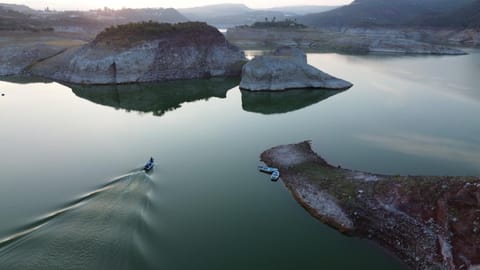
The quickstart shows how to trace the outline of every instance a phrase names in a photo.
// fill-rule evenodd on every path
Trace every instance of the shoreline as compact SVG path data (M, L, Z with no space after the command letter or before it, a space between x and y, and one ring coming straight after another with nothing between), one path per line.
M293 46L306 50L314 50L328 52L333 52L349 54L366 54L384 52L392 54L419 55L461 55L468 54L464 51L455 47L474 48L480 45L478 32L471 29L461 31L449 29L433 29L385 28L343 28L339 29L329 28L308 28L302 29L237 27L228 29L226 36L228 41L243 49L252 49L263 47ZM472 42L465 42L469 37Z
M413 269L476 269L480 262L480 216L478 216L480 200L480 177L422 176L391 176L350 170L330 165L312 150L310 143L306 141L301 143L274 147L262 153L260 158L269 166L280 168L282 181L300 205L308 211L315 218L346 235L369 239L391 252Z

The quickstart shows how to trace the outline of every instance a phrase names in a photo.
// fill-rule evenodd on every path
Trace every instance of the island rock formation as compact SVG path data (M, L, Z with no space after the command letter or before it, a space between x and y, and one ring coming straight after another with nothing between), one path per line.
M108 28L97 36L93 41L83 46L74 48L36 64L29 70L32 74L58 81L79 84L117 84L141 82L153 82L169 80L235 76L240 75L241 69L246 60L243 52L225 40L224 36L216 29L204 23L196 23L192 22L174 24L146 22L142 23L134 23Z
M332 166L312 151L309 141L297 144L278 146L264 152L260 158L269 166L279 168L282 180L299 203L317 219L346 234L371 239L395 254L413 269L480 269L480 177L390 176L350 170Z
M253 91L264 90L268 91L306 88L343 89L348 89L353 85L346 81L334 77L317 69L307 63L307 59L305 53L296 48L290 47L279 47L271 54L262 56L258 56L243 66L242 73L242 77L239 88Z

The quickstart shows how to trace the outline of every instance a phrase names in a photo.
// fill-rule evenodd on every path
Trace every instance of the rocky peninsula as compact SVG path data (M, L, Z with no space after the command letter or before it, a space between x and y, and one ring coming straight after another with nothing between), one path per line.
M480 177L390 176L344 169L329 164L312 150L309 141L297 144L278 146L261 153L261 158L267 165L279 168L282 180L295 198L307 211L322 222L348 235L371 239L396 255L413 269L478 269L480 265Z
M316 88L342 90L350 88L352 84L346 81L339 79L321 71L307 63L307 58L304 52L297 48L285 46L278 48L270 54L262 56L258 56L243 66L242 73L242 79L240 83L240 88L253 91L274 91L291 89L312 88Z

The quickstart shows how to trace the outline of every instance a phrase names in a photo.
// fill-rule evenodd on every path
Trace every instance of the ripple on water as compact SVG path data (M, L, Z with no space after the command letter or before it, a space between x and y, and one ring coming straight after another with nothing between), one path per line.
M139 263L144 264L149 263L145 256L145 242L149 237L144 234L151 231L152 223L149 216L152 206L150 193L154 184L149 176L142 172L137 171L114 179L109 184L87 194L64 207L47 215L27 226L19 228L18 232L0 241L0 269L136 269Z

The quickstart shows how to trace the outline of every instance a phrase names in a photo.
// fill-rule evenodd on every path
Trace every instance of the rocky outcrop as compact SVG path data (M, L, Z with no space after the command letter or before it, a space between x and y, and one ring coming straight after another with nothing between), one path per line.
M332 166L312 151L309 141L298 144L279 146L266 151L260 157L268 166L279 168L282 180L300 204L315 217L334 228L346 234L371 239L395 254L413 269L478 269L480 262L480 177L470 177L389 176L349 170Z
M242 72L242 79L240 83L240 88L253 91L264 90L281 90L307 88L344 89L350 88L352 84L346 81L334 77L319 70L312 66L308 65L306 55L299 49L291 47L282 47L277 49L271 54L263 56L257 56L243 67Z
M0 50L0 76L18 75L22 73L26 69L32 65L47 58L51 57L60 53L64 51L65 49L59 46L55 46L44 44L38 43L33 44L21 44L5 46L2 46Z
M217 29L202 23L184 23L171 26L160 25L158 31L155 25L137 26L146 28L144 32L141 28L133 33L128 32L130 28L125 29L125 33L120 29L110 36L101 34L92 42L81 47L72 49L65 53L49 59L32 67L31 73L40 76L63 82L82 84L118 84L138 82L153 82L169 80L235 76L240 75L241 68L245 60L244 53L226 41L222 34ZM154 33L148 33L153 28Z
M479 44L474 31L466 31L457 33L452 30L393 29L383 28L327 28L317 29L311 28L295 30L283 29L259 29L247 27L239 28L229 29L227 33L227 39L234 44L243 48L259 48L283 46L293 46L305 49L311 49L323 51L349 53L359 54L380 52L385 53L408 54L462 55L466 53L460 50L437 44L440 43L458 45L470 45ZM464 40L455 42L452 40Z

